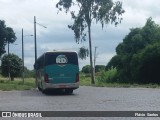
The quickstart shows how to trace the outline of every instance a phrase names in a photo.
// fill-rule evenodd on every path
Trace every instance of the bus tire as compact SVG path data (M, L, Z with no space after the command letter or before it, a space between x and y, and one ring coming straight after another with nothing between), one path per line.
M42 89L42 93L45 94L46 94L46 89Z
M72 94L73 93L73 89L65 89L65 93L68 94Z

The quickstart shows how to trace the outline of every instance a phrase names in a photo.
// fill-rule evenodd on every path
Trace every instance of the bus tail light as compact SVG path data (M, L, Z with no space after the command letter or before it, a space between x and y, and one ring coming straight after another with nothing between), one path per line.
M76 77L76 82L79 82L79 74L77 72Z
M45 82L48 83L49 83L48 74L45 74L44 79Z

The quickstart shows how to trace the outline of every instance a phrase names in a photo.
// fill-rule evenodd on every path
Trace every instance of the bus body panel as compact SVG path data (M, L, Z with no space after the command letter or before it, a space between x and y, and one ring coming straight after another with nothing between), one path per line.
M77 66L75 65L71 65L69 64L62 67L57 65L54 65L46 66L45 71L46 74L48 74L49 83L57 84L60 83L72 83L76 82L76 73L77 75L79 71Z
M53 89L75 89L79 88L79 70L78 61L78 57L76 52L46 52L37 60L38 65L36 64L34 65L38 66L38 69L36 69L37 73L37 84L39 89L43 90L55 88ZM60 58L65 58L65 56L67 60ZM46 81L47 78L47 83Z

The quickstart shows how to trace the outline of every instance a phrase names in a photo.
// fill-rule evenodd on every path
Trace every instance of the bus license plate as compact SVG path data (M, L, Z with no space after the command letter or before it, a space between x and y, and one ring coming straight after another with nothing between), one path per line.
M59 85L60 88L65 88L67 86L65 85Z

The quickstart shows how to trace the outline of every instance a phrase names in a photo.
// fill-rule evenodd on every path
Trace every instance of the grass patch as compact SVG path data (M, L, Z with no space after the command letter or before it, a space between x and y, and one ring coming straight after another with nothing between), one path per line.
M80 85L83 86L91 86L91 78L86 76L85 74L80 74Z
M19 90L29 90L35 88L35 80L32 78L27 78L24 80L24 84L23 85L22 79L20 79L16 78L14 81L10 81L5 78L0 78L0 90L4 91Z
M104 87L109 87L124 88L160 88L160 84L139 84L133 83L135 84L125 83L110 83L102 82L98 82L98 80L95 80L95 85L92 85L91 82L91 78L89 77L84 76L86 75L80 75L80 85L83 86L89 86Z
M158 84L137 84L121 83L111 83L97 82L99 81L95 80L95 85L92 85L91 82L91 78L87 76L83 75L85 74L80 74L80 85L83 86L90 86L103 87L107 87L124 88L160 88L160 85ZM4 91L19 90L29 90L35 88L35 79L33 78L25 78L24 83L23 85L22 79L20 79L16 78L14 81L10 81L6 78L4 78L0 77L0 90Z

